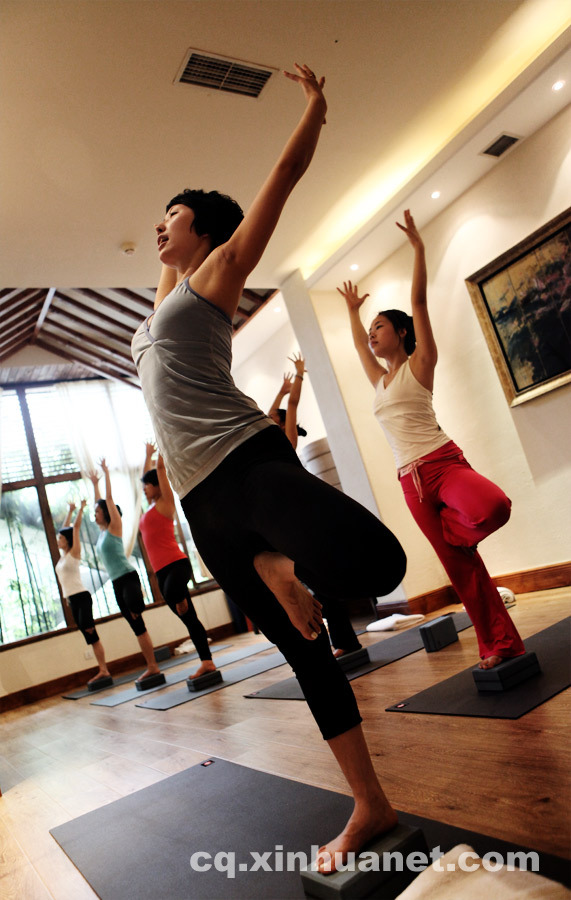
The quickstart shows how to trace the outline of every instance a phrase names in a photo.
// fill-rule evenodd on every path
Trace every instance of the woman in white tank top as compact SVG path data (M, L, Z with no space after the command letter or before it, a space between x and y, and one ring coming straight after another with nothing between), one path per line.
M88 681L88 685L110 675L106 662L104 649L93 621L92 596L81 581L79 566L81 554L80 529L83 513L87 500L82 500L72 528L71 521L76 505L70 501L66 518L56 540L62 556L56 565L56 573L64 595L70 606L75 623L82 633L87 644L91 646L99 667L98 672Z
M424 246L410 211L405 210L405 225L395 223L407 236L415 252L411 296L412 318L401 310L388 310L376 315L367 333L360 319L360 308L368 295L359 296L357 286L348 281L338 290L346 300L354 343L366 375L376 390L374 411L392 449L406 502L417 523L434 548L474 625L477 634L482 668L491 668L507 658L523 654L524 645L477 551L478 542L507 522L512 504L501 489L472 469L457 446L439 427L432 406L432 393L437 351L427 308L427 278Z

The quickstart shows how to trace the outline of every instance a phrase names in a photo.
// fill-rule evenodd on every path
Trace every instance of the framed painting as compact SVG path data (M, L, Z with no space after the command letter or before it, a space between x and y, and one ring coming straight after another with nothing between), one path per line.
M571 382L571 207L467 279L466 284L510 407L515 406Z

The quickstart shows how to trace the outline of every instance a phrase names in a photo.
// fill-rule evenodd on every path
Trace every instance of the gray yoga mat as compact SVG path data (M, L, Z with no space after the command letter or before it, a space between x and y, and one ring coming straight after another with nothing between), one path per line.
M139 691L136 687L93 700L91 705L96 705L108 707L114 707L165 689L170 686L181 683L191 676L196 669L196 665L191 669L187 669L165 676L166 683L144 691ZM273 644L267 643L258 644L245 648L238 649L222 656L216 656L215 661L218 668L225 666L257 654L265 650L273 648Z
M314 847L341 831L354 806L350 797L213 758L55 828L50 832L101 900L184 900L189 897L204 900L270 898L277 900L304 900L299 857L288 857L294 864L287 866L288 854L303 853L309 863ZM437 847L443 853L462 842L471 845L480 856L495 850L506 860L508 851L525 853L527 849L497 839L405 813L399 813L400 822L422 828L430 851ZM569 875L566 860L538 852L540 875L564 882ZM414 876L405 871L405 879L391 881L392 890L381 893L385 900L395 897ZM281 857L285 871L278 871Z
M382 667L424 648L419 626L415 626L384 640L368 646L370 662L346 673L349 681ZM293 677L245 695L249 699L305 700L296 678ZM466 612L451 613L457 632L473 626Z
M175 655L157 665L161 671L167 670L198 658L198 652ZM142 669L134 674L133 672L120 676L113 676L113 686L104 688L100 690L112 690L117 686L135 681L138 676L146 670ZM63 699L77 700L89 696L93 696L99 692L89 691L86 687L73 693L63 695ZM231 646L230 643L211 647L211 653L218 652Z
M144 702L135 704L136 706L158 710L166 710L191 701L206 694L216 691L256 675L270 670L286 663L285 657L280 653L276 652L224 672L223 681L199 691L189 691L187 687L172 691L163 693ZM270 648L274 645L266 645ZM139 692L139 697L143 696Z
M571 685L570 658L570 616L532 636L525 641L526 650L535 652L542 672L506 691L479 693L472 676L473 666L419 693L388 707L387 711L412 713L517 719Z

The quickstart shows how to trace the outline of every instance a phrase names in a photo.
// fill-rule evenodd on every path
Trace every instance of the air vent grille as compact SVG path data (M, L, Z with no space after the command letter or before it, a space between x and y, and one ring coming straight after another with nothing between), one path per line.
M257 98L273 73L273 70L252 65L244 62L222 57L216 57L197 52L191 51L182 71L177 80L182 83L200 86L213 90L218 90L242 95Z
M498 158L502 155L511 147L521 139L518 137L506 134L502 134L488 147L483 151L483 155L487 155Z

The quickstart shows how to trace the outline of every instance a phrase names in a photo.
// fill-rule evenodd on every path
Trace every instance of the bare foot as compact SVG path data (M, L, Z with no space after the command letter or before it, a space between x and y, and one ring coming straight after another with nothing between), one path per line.
M204 660L196 671L190 676L191 680L207 673L208 672L212 672L217 670L216 666L212 660Z
M503 658L497 655L491 655L485 659L481 660L478 667L481 669L490 669L505 661Z
M354 810L343 831L335 838L319 849L314 865L315 869L322 874L326 875L336 871L338 866L345 864L349 853L354 853L356 857L366 844L373 839L391 830L399 823L396 813L383 797L383 804L356 804Z
M160 674L160 670L157 665L146 669L141 676L136 679L136 684L141 682L148 677L152 675Z
M98 673L90 679L88 680L87 684L91 684L103 678L107 677L111 677L110 673L107 669L103 670L100 669Z
M254 558L254 566L259 576L272 592L288 616L295 628L308 640L316 639L320 631L323 620L321 612L322 605L310 593L295 576L293 561L282 554L270 551L263 551Z

